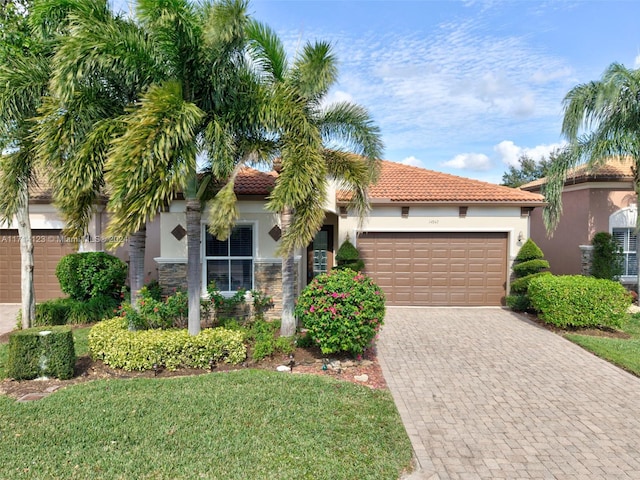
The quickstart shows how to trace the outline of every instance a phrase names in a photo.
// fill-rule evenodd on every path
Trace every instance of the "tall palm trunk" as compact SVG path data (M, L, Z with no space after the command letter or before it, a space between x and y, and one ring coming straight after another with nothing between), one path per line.
M19 189L20 200L16 215L20 245L21 255L21 287L22 329L30 328L35 318L35 296L33 278L34 264L32 235L29 214L29 197L28 188L25 186Z
M131 303L136 310L138 307L139 293L144 284L144 264L145 256L146 234L146 227L144 224L139 231L131 235L130 239L129 248L130 263L129 264L129 277L131 293Z
M202 269L200 252L201 242L201 205L199 200L195 199L188 199L186 207L187 237L187 258L188 256L187 271L188 305L188 331L190 335L197 335L200 331L200 313L201 275Z
M295 335L296 329L296 319L294 314L295 298L295 282L294 259L294 252L290 251L282 260L282 312L280 336L289 337ZM283 233L287 232L292 220L292 210L286 206L281 215L281 227Z

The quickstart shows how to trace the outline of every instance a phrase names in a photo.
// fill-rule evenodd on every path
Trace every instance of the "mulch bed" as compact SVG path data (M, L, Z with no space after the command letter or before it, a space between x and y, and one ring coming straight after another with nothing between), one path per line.
M517 312L518 314L535 323L539 326L560 335L571 334L612 338L628 339L632 336L622 331L609 328L560 328L546 323L533 313L521 312Z
M288 355L275 355L256 362L248 361L238 365L218 364L214 370L180 369L173 371L162 369L155 371L130 372L111 368L100 361L95 361L86 355L77 359L74 376L71 380L43 379L17 381L12 379L6 379L0 382L0 393L18 399L28 396L37 399L64 387L98 379L160 378L220 373L248 368L266 369L275 371L278 366L288 364L291 360ZM346 354L324 356L318 348L297 348L293 355L294 365L292 372L282 372L283 375L300 374L309 374L330 376L339 380L362 384L374 389L383 389L387 388L375 351L367 351L361 360L356 360ZM0 343L8 342L8 334L0 336ZM329 360L335 368L329 366L323 370L323 366ZM365 382L363 375L368 376Z

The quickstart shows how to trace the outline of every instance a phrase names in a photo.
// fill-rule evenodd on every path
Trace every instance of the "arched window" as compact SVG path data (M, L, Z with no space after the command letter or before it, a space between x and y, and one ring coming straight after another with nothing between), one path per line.
M638 273L637 250L637 238L636 231L637 211L635 205L618 211L612 214L609 218L609 228L610 232L622 249L624 257L624 266L623 277L635 277Z

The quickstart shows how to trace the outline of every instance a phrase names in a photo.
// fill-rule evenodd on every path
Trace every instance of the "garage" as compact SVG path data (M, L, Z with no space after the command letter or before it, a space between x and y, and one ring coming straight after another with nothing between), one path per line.
M504 303L506 292L508 246L506 233L494 232L365 232L358 235L357 246L365 263L365 270L384 291L389 305L398 306L498 306Z
M60 289L55 270L60 259L65 255L76 251L76 244L62 241L61 231L57 229L49 229L45 230L32 230L32 235L34 247L34 285L37 302L65 296ZM17 230L0 230L0 303L21 303L21 262L19 236Z

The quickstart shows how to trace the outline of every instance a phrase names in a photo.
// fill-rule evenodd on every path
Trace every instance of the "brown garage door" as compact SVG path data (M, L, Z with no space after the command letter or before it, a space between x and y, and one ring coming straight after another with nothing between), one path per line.
M62 256L77 251L76 244L60 242L60 230L33 230L32 235L34 246L34 285L37 302L64 296L60 289L55 270L57 264ZM19 238L17 230L0 230L0 303L21 303L21 267Z
M358 237L357 245L365 262L367 272L384 291L389 305L406 306L446 306L450 305L485 306L497 306L503 304L506 290L507 233L367 232Z

